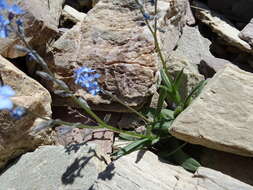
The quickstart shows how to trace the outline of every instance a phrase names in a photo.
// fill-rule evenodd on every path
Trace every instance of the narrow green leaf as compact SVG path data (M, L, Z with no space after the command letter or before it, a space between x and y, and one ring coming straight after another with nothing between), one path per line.
M117 158L118 158L124 155L128 154L132 152L140 149L144 147L149 143L150 143L152 139L148 138L144 138L133 142L117 151L112 154L114 156Z
M198 96L201 92L204 87L207 83L207 80L202 80L190 93L187 97L184 102L184 108L185 108L191 103L192 99Z
M172 92L172 82L170 81L172 81L167 75L164 69L161 69L160 72L163 83L164 83L170 92Z
M166 90L164 89L160 89L159 93L158 104L157 102L156 116L161 112L164 102L167 96Z
M173 85L177 91L178 89L179 91L179 88L181 84L183 74L184 68L177 74L177 75L174 81Z
M133 141L138 140L138 138L125 134L121 133L119 135L120 139L121 138L128 141Z

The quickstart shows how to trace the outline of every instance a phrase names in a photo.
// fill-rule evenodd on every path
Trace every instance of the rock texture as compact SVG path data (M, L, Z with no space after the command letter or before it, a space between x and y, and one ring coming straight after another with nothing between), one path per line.
M253 75L240 69L231 65L226 67L215 75L209 82L199 97L197 97L194 101L184 112L179 115L173 124L170 132L173 135L188 142L195 144L199 144L210 148L247 156L253 156L253 127L252 129L253 123L253 94Z
M244 29L240 32L239 37L243 40L244 40L252 46L253 46L253 18L252 20L251 18L250 23L247 24Z
M41 147L34 152L23 155L19 161L0 176L1 189L26 190L42 190L46 189L51 190L55 189L68 190L88 190L92 186L98 175L106 166L99 154L92 145L88 146L85 145L81 146L73 146L66 148L62 146L49 146Z
M205 5L199 2L195 2L195 6L199 7L199 10L197 7L196 11L196 15L199 20L203 23L209 26L212 30L215 33L227 44L237 48L242 51L253 54L253 50L252 48L248 43L243 40L239 38L239 35L240 31L235 28L229 21L217 13L213 11L212 11Z
M184 70L182 76L181 82L180 91L181 96L185 98L191 91L200 81L204 80L204 76L200 75L195 65L192 64L186 59L171 57L168 62L168 67L167 65L168 71L169 74L170 72L171 76L175 77L180 73L183 68Z
M31 46L37 50L42 51L45 49L46 44L55 37L58 31L58 26L64 0L19 0L15 1L26 13L22 17L24 24L24 28L26 36L26 40L28 41ZM17 51L14 46L21 43L19 39L14 35L12 35L8 38L4 39L0 39L0 54L4 56L4 57L13 58L19 57L24 55L24 52ZM6 0L10 4L14 2L13 0Z
M66 149L61 146L47 146L41 147L34 152L25 154L19 161L0 176L0 181L2 189L25 190L60 189L65 190L73 190L77 189L84 190L118 190L122 189L131 190L185 190L236 190L240 189L247 190L252 190L253 187L239 181L214 170L200 167L194 175L177 166L170 165L160 161L157 156L150 152L135 152L109 164L106 168L103 158L92 144L87 145L70 147ZM23 173L24 169L28 172ZM26 170L28 168L33 168L30 170Z
M112 93L130 106L137 107L141 107L151 95L155 92L156 86L158 63L154 48L153 39L134 0L121 1L105 0L101 0L89 13L85 19L63 35L54 45L51 52L54 58L51 62L52 67L59 77L66 81L76 93L76 95L82 96L94 105L101 105L99 106L94 106L95 109L115 111L117 112L126 111L126 108L121 107L117 104L113 105L112 99L102 95L94 97L88 94L82 89L75 85L72 78L73 70L81 66L87 66L93 68L102 75L99 82L102 88ZM165 31L164 35L160 37L164 39L165 36L169 36L171 29L166 28L171 21L169 15L172 8L168 0L160 1L159 8L161 16L160 25ZM177 11L183 11L184 6L179 6ZM151 10L151 4L147 3L147 9ZM186 1L180 1L181 4Z
M10 160L28 151L34 150L37 147L42 144L48 144L52 143L50 136L44 133L33 135L30 130L32 127L40 122L40 119L36 119L35 115L28 114L20 120L16 120L10 117L9 113L5 111L1 111L0 114L0 169ZM18 105L23 106L30 109L31 112L34 112L44 117L47 117L51 115L51 98L49 92L44 88L37 82L26 75L5 59L0 56L0 69L3 80L5 84L10 86L16 91L16 95L12 100Z
M65 20L69 20L75 23L82 21L86 16L86 14L78 11L70 6L66 5L65 4L62 15L63 16Z

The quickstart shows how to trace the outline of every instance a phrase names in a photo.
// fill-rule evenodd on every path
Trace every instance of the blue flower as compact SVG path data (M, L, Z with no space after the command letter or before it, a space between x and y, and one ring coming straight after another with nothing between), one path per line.
M96 71L90 68L86 67L82 67L80 68L75 70L74 72L75 84L77 84L86 89L89 93L93 95L97 95L100 91L100 88L98 82L96 81L101 75L97 73L95 73Z
M152 20L153 18L153 16L152 16L147 13L143 13L143 16L145 20Z
M14 90L9 86L5 85L6 86L0 86L0 110L5 110L3 109L11 110L13 108L13 104L11 100L10 101L10 97L14 96L15 94Z
M1 14L0 17L0 38L4 38L8 37L8 33L9 31L8 26L10 23L8 19L5 19Z
M8 5L5 0L0 0L0 10L3 9L1 10L6 9L8 8Z
M19 6L15 4L11 5L8 5L5 0L0 0L0 11L2 12L6 12L9 14L5 17L2 15L0 15L0 38L4 38L8 37L10 30L8 27L8 26L13 18L16 16L14 15L20 15L25 13ZM19 28L22 25L21 20L20 20L16 23Z
M7 8L8 12L9 12L15 15L20 15L25 13L18 5L14 4L15 5L10 6Z
M13 109L10 111L10 113L13 118L18 120L22 118L26 113L26 108L22 107L17 107Z

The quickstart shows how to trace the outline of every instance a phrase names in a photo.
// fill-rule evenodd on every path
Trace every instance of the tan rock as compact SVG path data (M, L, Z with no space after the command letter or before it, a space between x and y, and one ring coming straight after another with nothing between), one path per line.
M16 120L11 117L8 112L2 111L0 114L0 169L10 160L28 151L32 151L37 147L42 144L48 144L52 143L50 136L45 133L34 135L31 133L30 129L41 121L41 119L36 119L37 117L29 113L20 120ZM14 103L21 106L28 108L31 112L39 114L41 116L46 117L51 116L51 99L50 95L46 89L42 87L39 83L29 77L19 70L7 60L0 56L0 69L3 80L5 84L11 86L15 90L16 94L13 98Z
M209 26L212 30L215 33L223 39L225 43L226 43L243 51L253 54L253 50L251 46L246 42L243 40L239 38L240 31L235 28L229 21L214 11L211 11L207 6L202 3L198 2L195 2L195 6L197 6L196 11L196 15L199 20L203 23Z
M66 5L65 4L62 15L63 16L65 20L70 20L75 23L82 21L86 16L86 14L78 11L70 6Z
M59 20L61 13L64 0L19 0L15 2L27 13L21 16L24 23L24 27L26 36L26 40L28 41L31 46L37 50L44 50L46 44L55 37L58 31L57 27L58 27ZM10 38L0 39L0 54L5 57L12 58L20 57L26 54L16 50L13 46L22 44L18 38L14 35L10 35ZM12 0L8 0L6 1L11 4L15 1Z
M173 136L194 144L199 144L210 148L247 156L253 156L253 116L253 75L240 69L235 66L229 65L217 73L208 83L202 92L185 111L180 114L172 125L171 131L170 131Z

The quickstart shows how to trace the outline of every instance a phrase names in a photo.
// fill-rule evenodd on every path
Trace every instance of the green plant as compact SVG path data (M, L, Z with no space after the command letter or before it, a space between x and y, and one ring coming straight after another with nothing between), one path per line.
M122 130L107 124L104 120L100 119L91 109L86 101L80 97L76 97L64 81L57 79L54 74L50 70L47 64L43 59L26 41L24 31L20 22L12 22L15 14L9 11L10 7L7 3L0 4L9 14L6 18L0 14L0 24L2 24L0 30L1 37L7 37L10 31L14 32L21 40L25 47L16 47L20 50L25 52L40 65L43 70L35 72L41 77L55 83L59 88L54 92L61 96L70 98L92 118L96 121L97 125L93 126L77 123L66 122L61 120L41 117L41 116L29 111L29 109L23 107L16 110L10 101L9 97L15 94L9 86L4 85L0 75L0 99L2 103L0 110L7 109L16 116L16 119L21 119L25 112L28 114L33 114L45 120L33 129L37 132L46 128L61 125L72 127L98 129L104 128L119 134L120 137L129 141L128 145L115 151L111 156L118 158L137 150L150 149L164 159L171 160L182 166L187 170L194 171L201 165L198 162L182 151L182 148L187 144L170 135L169 130L173 122L182 111L189 106L192 101L200 92L206 82L202 81L186 98L182 97L179 92L181 85L182 78L184 70L181 70L175 78L171 77L168 73L165 59L161 50L157 35L157 0L148 0L154 7L155 16L150 16L145 10L144 5L137 0L135 0L143 16L144 20L150 31L154 39L155 49L162 65L160 72L162 82L159 88L159 96L157 108L149 108L142 112L139 112L128 106L116 97L100 88L96 80L100 76L95 70L86 67L82 67L74 71L74 78L76 84L86 89L87 92L93 95L100 93L104 93L110 96L116 101L125 106L131 111L136 114L144 121L146 129L143 133L139 133L131 131ZM163 105L168 99L174 106L171 108L164 108ZM17 9L16 13L23 14L23 10ZM7 101L8 105L5 104Z

